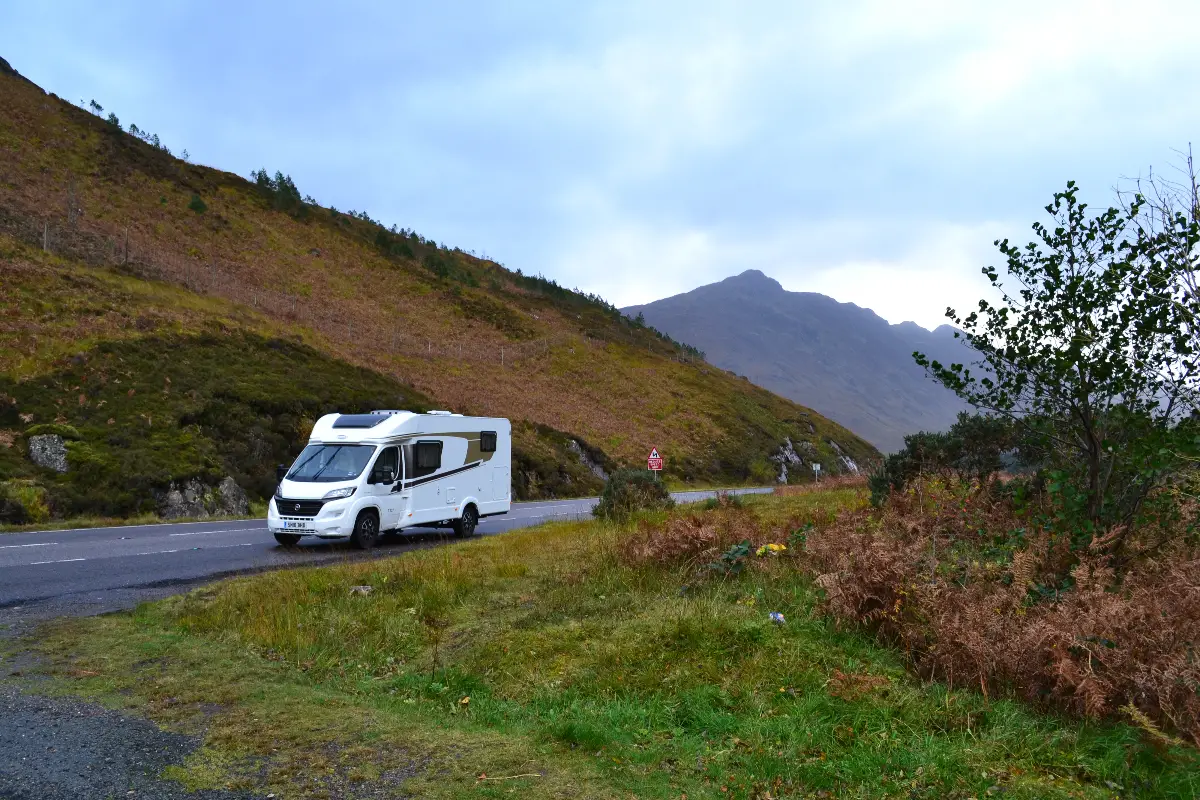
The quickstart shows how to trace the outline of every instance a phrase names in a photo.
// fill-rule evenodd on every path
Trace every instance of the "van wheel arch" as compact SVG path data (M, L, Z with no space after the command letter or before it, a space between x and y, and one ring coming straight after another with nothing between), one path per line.
M363 509L358 513L350 539L353 545L360 549L369 549L377 543L380 536L380 515L377 509L373 507L368 507Z
M454 521L453 528L455 535L459 537L468 537L473 535L479 522L480 517L478 509L475 503L469 503L463 509L462 515Z

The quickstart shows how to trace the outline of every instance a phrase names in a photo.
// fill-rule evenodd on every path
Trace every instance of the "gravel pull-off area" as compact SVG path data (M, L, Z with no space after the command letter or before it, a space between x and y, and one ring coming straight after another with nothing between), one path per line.
M162 731L149 721L128 716L77 700L24 694L15 687L0 685L0 798L11 800L105 800L109 798L150 798L154 800L247 800L251 795L221 791L188 792L180 784L159 778L164 767L181 763L201 744L198 738Z

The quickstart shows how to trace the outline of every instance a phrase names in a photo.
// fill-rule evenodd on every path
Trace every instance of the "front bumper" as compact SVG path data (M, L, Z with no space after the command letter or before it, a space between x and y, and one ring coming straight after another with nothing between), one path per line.
M290 516L280 513L273 498L268 509L268 527L271 532L314 536L333 539L349 537L353 530L353 516L347 513L349 503L345 501L331 501L325 504L315 517Z

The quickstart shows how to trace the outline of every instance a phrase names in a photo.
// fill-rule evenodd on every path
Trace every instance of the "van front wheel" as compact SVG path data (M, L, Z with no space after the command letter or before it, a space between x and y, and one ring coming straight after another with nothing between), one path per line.
M370 510L365 510L359 514L350 538L353 545L360 549L369 549L375 545L379 537L379 519L375 512Z
M470 504L463 512L462 517L454 522L454 531L456 536L461 537L468 537L474 534L476 528L479 520L478 512L474 506Z

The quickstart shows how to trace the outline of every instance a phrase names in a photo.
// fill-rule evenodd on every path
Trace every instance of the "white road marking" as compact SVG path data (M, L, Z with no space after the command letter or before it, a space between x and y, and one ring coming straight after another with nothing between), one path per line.
M52 546L51 545L59 544L55 542L48 542L44 543L34 543L15 545L0 545L0 549L7 549L25 547Z
M186 525L219 524L223 521L261 521L265 528L265 521L257 518L248 518L241 520L219 520L215 522L210 520L202 520L187 522L171 522L149 523L129 525L99 526L80 528L60 528L35 531L21 531L20 534L33 534L90 531L112 530L117 531L126 529L152 527L174 527Z
M85 558L74 558L72 559L68 559L45 561L31 562L30 565L38 565L62 563L85 561Z

